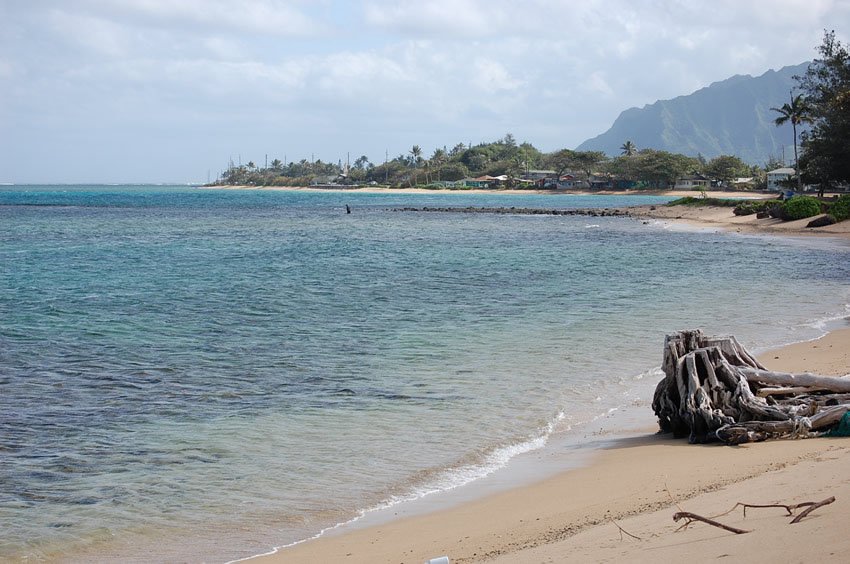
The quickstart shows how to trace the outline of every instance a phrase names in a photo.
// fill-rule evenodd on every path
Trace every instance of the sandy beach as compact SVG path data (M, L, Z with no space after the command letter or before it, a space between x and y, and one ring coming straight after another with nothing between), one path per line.
M823 558L834 561L850 547L843 525L850 516L850 443L845 439L782 440L732 447L716 445L699 446L654 433L652 413L646 413L646 428L597 452L588 466L566 472L530 486L521 487L430 514L400 519L378 526L332 534L256 559L251 562L388 562L419 563L445 554L454 562L539 562L672 561L686 558L698 562L727 558L731 561L799 561ZM762 354L760 360L771 369L795 371L803 369L824 375L843 376L850 372L850 327L835 330L819 340L791 345ZM750 509L745 519L741 508L718 519L726 524L751 531L739 536L698 522L681 531L671 518L676 511L688 511L709 517L726 512L739 502L751 504L791 504L821 500L834 495L837 500L793 526L783 509Z
M850 443L845 439L782 440L732 447L716 445L698 446L657 433L653 414L647 409L644 428L597 451L588 465L547 479L425 515L399 518L378 526L346 528L250 561L263 562L386 562L419 563L445 554L453 562L539 562L672 561L686 558L698 562L727 558L731 561L800 561L821 558L835 561L850 548L850 540L843 533L843 524L850 516ZM850 222L813 230L804 228L807 221L785 223L733 215L731 208L647 206L631 209L635 217L748 233L798 236L815 234L847 238ZM759 358L769 369L837 376L850 375L850 328L840 328L815 341L794 344L762 354ZM671 517L679 510L710 517L725 513L739 502L751 504L790 504L822 500L834 495L837 501L820 509L794 526L783 509L750 509L745 518L741 508L719 518L724 524L752 531L741 536L698 522L681 531Z
M798 236L807 235L834 237L850 237L850 220L822 227L812 228L805 227L813 218L790 221L784 221L772 218L758 219L755 215L735 216L731 207L661 206L638 206L629 208L629 214L633 217L658 220L671 223L681 223L700 228L719 229L747 234L765 234Z
M419 562L446 554L454 562L668 561L687 557L701 562L727 556L737 561L792 560L815 557L832 557L848 549L850 539L842 538L838 524L850 516L850 482L841 468L850 463L850 445L838 438L769 442L738 447L696 446L654 433L654 418L648 410L645 429L598 452L589 466L563 473L537 484L518 488L427 515L397 519L380 526L339 531L251 561L267 562ZM792 222L733 215L731 207L639 206L627 209L633 218L743 233L794 236L814 235L850 238L850 222L813 229L805 228L810 219ZM761 361L771 369L839 376L850 373L850 329L840 329L819 340L787 346L763 355ZM740 502L761 504L815 501L834 495L838 501L792 527L781 509L751 511L745 520L741 509L722 518L725 524L753 530L745 535L735 535L704 524L695 524L681 532L671 518L675 511L686 510L706 516L721 514ZM722 198L770 197L745 193L716 192L706 196ZM359 191L379 192L386 189L362 187ZM673 196L689 196L694 192L664 193ZM402 189L406 193L424 192L420 189ZM529 191L499 191L522 194Z

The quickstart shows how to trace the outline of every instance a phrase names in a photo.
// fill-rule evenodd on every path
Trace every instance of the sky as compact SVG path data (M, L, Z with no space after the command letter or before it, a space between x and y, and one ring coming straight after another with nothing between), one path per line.
M509 134L546 152L572 147L607 130L621 111L686 94L737 74L753 75L814 59L825 29L833 29L844 44L850 17L850 0L363 0L0 0L0 183L188 183L212 180L231 162L264 166L266 159L343 161L364 155L377 165L419 145L427 158L437 148L494 141Z

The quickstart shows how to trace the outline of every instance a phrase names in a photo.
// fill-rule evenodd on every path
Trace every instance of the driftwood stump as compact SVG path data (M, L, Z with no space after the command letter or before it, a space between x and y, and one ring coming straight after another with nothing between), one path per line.
M699 330L681 332L666 336L662 366L665 376L656 387L653 405L662 432L673 432L675 437L688 437L690 443L702 443L718 440L728 444L738 444L772 438L817 436L835 426L850 408L850 380L805 374L797 375L768 371L732 337L707 337Z

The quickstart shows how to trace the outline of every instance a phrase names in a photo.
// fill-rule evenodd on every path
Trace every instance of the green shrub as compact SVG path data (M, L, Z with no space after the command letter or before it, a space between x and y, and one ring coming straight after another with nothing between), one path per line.
M679 205L688 206L712 206L733 207L744 201L737 199L715 198L707 198L686 196L672 201L665 204L668 206L675 206Z
M735 207L733 211L734 215L739 216L752 215L767 210L769 206L774 204L774 202L770 200L745 200L739 202Z
M815 216L821 213L821 205L818 199L811 196L794 196L785 202L783 207L784 211L785 219L792 221Z
M850 194L845 194L838 198L829 208L829 213L839 222L850 218Z
M785 202L781 201L774 201L765 209L768 213L769 217L783 220L787 220L789 219L785 210Z

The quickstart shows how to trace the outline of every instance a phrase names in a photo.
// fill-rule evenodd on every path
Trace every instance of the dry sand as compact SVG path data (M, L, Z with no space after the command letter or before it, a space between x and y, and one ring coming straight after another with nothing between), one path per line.
M255 561L268 562L418 563L446 554L454 562L651 562L666 561L797 562L817 560L846 561L850 543L844 527L850 516L850 439L783 440L734 447L692 445L647 431L598 452L587 467L568 471L530 486L521 487L427 515L403 518L378 526L336 534L297 545ZM850 372L850 328L834 331L820 340L788 346L762 355L760 360L772 369L796 371L803 368L819 374L841 376ZM710 517L727 511L738 502L762 504L818 501L834 495L836 502L821 508L795 526L781 509L751 509L744 519L741 509L717 519L752 532L740 536L698 522L679 532L671 516L680 509Z
M654 219L674 223L682 223L702 228L711 228L750 234L799 235L810 235L834 237L850 237L850 220L823 227L809 228L805 226L815 218L810 218L794 221L784 221L772 218L758 219L755 215L735 216L731 207L696 206L639 206L627 209L633 217Z

